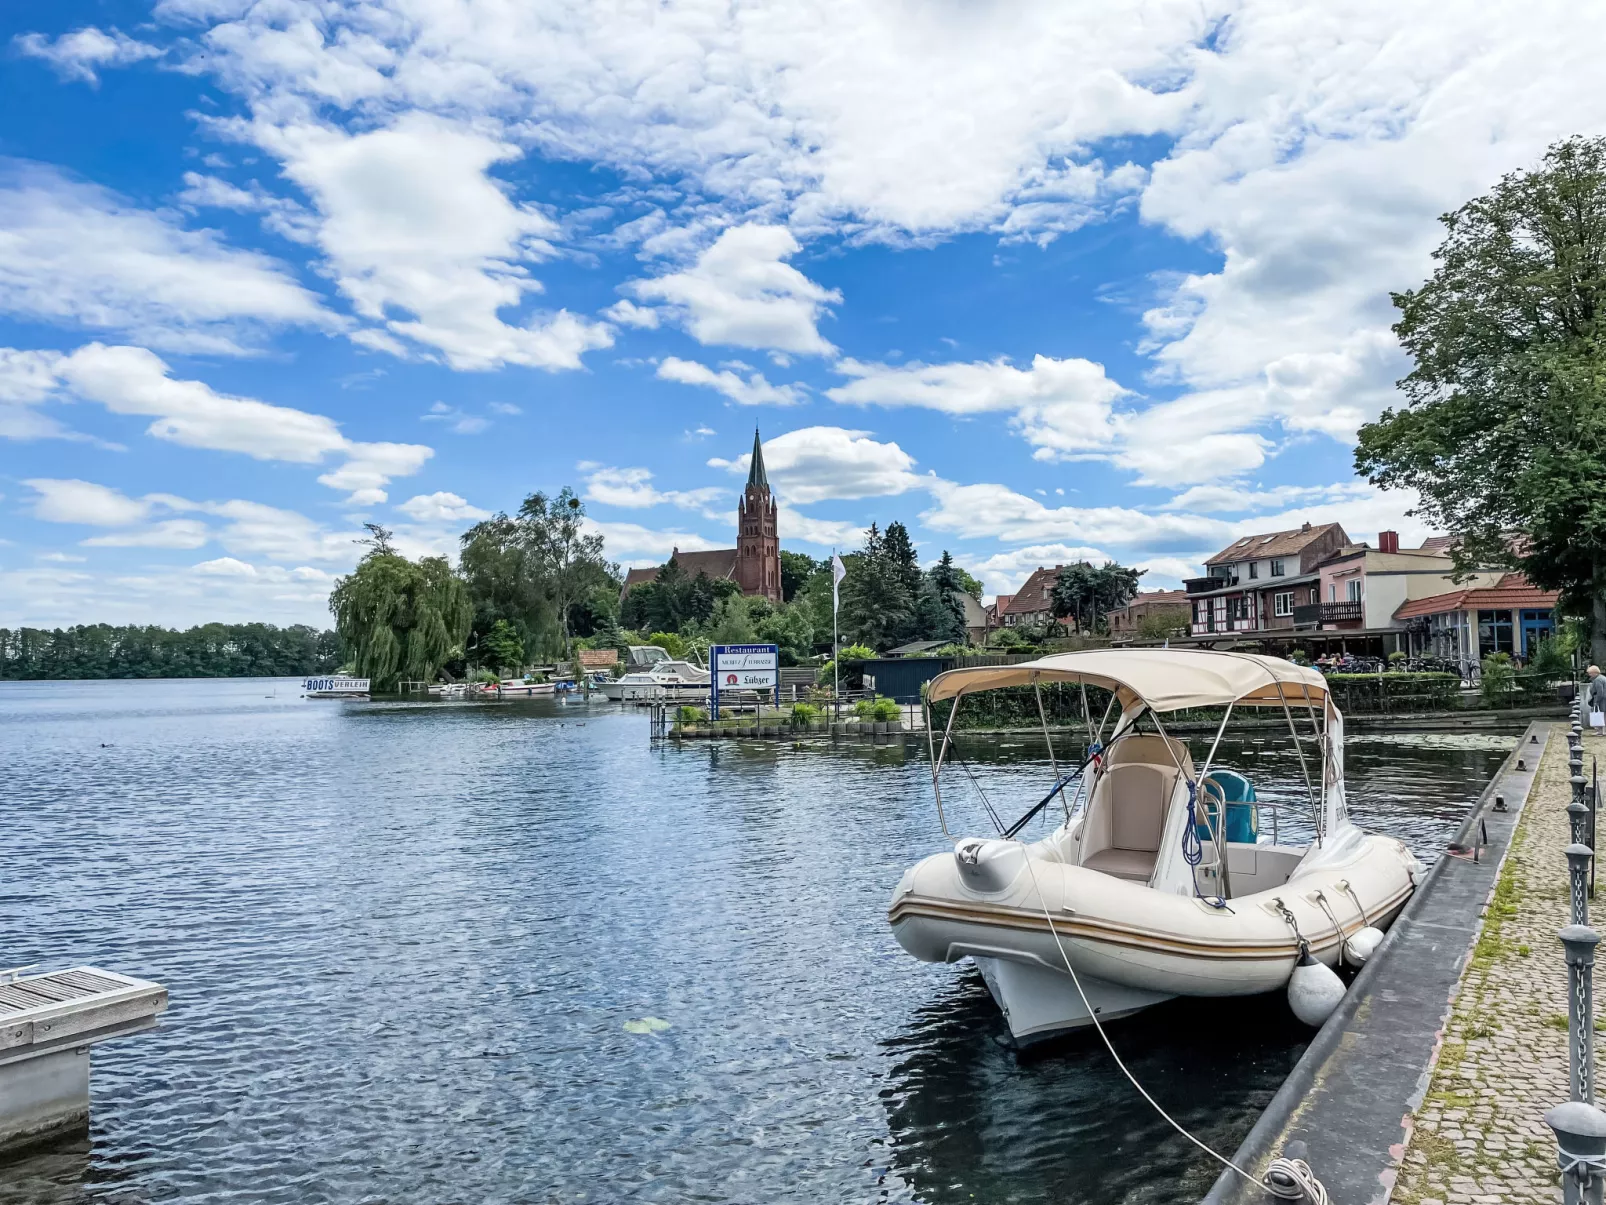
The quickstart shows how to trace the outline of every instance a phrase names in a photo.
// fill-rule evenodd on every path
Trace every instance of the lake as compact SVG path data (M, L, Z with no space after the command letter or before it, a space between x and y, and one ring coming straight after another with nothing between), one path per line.
M250 1201L255 1202L1145 1202L1197 1198L1217 1170L1138 1100L1094 1038L1076 1037L1022 1059L973 968L915 963L891 939L884 908L903 868L942 846L922 747L718 743L649 747L646 716L597 703L353 703L299 699L294 681L196 680L0 684L0 770L6 853L0 877L0 966L95 964L165 983L172 1001L159 1030L96 1047L89 1135L0 1167L0 1202ZM1308 1037L1277 994L1249 1001L1168 1003L1109 1030L1136 1074L1182 1122L1230 1153L1288 1072ZM1351 737L1346 764L1356 822L1403 836L1431 861L1515 738ZM967 745L966 756L1003 812L1050 784L1041 747L1026 737ZM1274 795L1295 790L1298 763L1270 736L1225 746L1222 757ZM987 831L955 791L970 832Z

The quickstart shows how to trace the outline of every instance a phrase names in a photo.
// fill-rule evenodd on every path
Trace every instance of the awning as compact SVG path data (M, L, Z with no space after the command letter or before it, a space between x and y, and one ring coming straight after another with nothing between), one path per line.
M931 702L994 689L1057 682L1083 683L1115 692L1124 711L1140 701L1156 712L1237 704L1252 706L1324 706L1328 690L1322 673L1276 657L1214 650L1144 648L1095 650L1059 654L1010 665L971 667L951 670L931 680L927 695Z

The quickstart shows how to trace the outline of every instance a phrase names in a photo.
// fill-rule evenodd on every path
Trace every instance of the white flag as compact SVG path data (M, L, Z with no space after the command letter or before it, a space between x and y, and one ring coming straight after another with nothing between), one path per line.
M839 554L833 553L831 564L833 581L833 613L837 610L839 603L839 593L838 589L840 584L846 576L846 567Z

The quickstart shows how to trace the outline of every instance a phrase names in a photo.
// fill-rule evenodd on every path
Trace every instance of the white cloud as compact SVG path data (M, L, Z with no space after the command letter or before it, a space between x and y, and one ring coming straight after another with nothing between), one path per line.
M211 538L211 532L205 523L199 520L173 519L155 523L147 527L111 533L84 539L80 544L90 547L127 547L193 549L205 545Z
M382 324L390 333L439 352L452 367L477 371L515 363L552 370L579 368L583 352L612 344L609 328L562 310L510 324L500 315L542 289L525 264L550 255L557 224L534 206L515 204L487 173L493 165L519 156L517 147L461 122L413 111L384 127L353 135L328 125L256 123L255 136L284 162L286 175L311 195L321 219L315 234L341 288L363 318Z
M428 495L417 495L397 505L397 509L419 523L456 523L482 520L491 517L491 512L472 506L462 496L441 490Z
M1254 513L1270 511L1303 502L1308 504L1333 503L1359 498L1368 498L1377 494L1375 488L1364 482L1344 482L1326 485L1257 488L1251 485L1230 482L1225 484L1194 486L1170 499L1161 509L1214 513Z
M639 306L627 299L621 299L601 312L606 318L621 325L651 330L660 327L660 317L658 311L652 308Z
M816 329L827 305L841 300L841 293L820 286L784 261L802 250L794 236L784 227L749 224L725 230L688 269L647 280L636 281L630 286L640 299L662 302L699 343L828 356L835 349Z
M334 489L368 492L354 501L374 501L373 492L393 478L414 474L433 453L426 445L351 441L327 416L216 392L201 381L173 379L166 363L144 347L108 347L95 342L69 355L31 361L33 388L39 375L48 370L59 388L79 398L100 403L114 413L154 417L147 434L190 447L241 453L258 459L317 465L337 455L345 460L317 480Z
M788 543L799 541L824 547L835 546L845 549L862 544L866 525L859 522L816 518L802 513L783 503L777 506L777 525Z
M727 367L717 372L700 363L669 356L660 361L656 374L658 378L690 385L712 388L730 400L743 405L757 405L764 404L785 405L797 404L806 400L804 388L798 385L772 385L761 372L753 371L744 379Z
M249 189L243 189L220 178L187 171L183 176L185 186L178 198L181 203L192 208L218 208L239 212L262 214L263 225L270 230L297 243L310 244L316 241L316 218L295 200L271 194L254 181Z
M765 468L777 494L790 503L808 504L829 499L853 499L901 494L928 481L913 472L914 460L897 443L875 441L867 432L828 426L816 426L796 430L768 440L763 445ZM732 460L710 459L709 464L745 477L751 461L750 453Z
M142 60L159 57L164 53L160 48L133 39L114 28L107 32L92 25L64 35L52 41L37 33L18 35L13 42L23 54L45 60L64 79L98 84L97 69L128 65Z
M636 523L600 520L587 516L584 522L588 532L603 536L607 557L629 567L656 565L664 562L675 548L681 551L700 551L729 546L730 540L714 541L695 533L674 529L652 529Z
M133 499L116 490L99 484L77 479L54 479L32 478L22 482L37 493L32 505L33 516L43 521L105 527L121 527L140 522L147 517L151 509L150 501Z
M588 500L607 505L630 509L637 509L666 504L699 511L710 517L723 517L710 514L709 508L725 495L725 491L716 487L706 487L682 491L661 491L651 484L653 475L648 469L637 467L622 468L596 465L585 462L579 467L588 472L585 495Z
M851 379L848 384L828 389L825 395L839 403L863 405L916 406L962 416L993 412L1010 413L1013 424L1041 454L1051 458L1089 454L1109 448L1117 437L1117 417L1112 407L1128 392L1107 376L1102 365L1083 359L1058 359L1037 355L1028 369L1017 368L1007 361L931 364L915 363L895 366L844 359L835 370Z
M963 567L982 580L985 587L992 593L1014 594L1036 568L1085 561L1099 565L1109 558L1100 548L1053 543L1032 545L999 552L983 559L956 557Z
M966 485L932 479L930 487L937 504L920 517L933 530L953 533L964 538L990 538L1012 543L1059 542L1069 545L1109 546L1129 550L1165 550L1214 543L1219 547L1235 534L1234 526L1219 520L1184 514L1154 514L1126 507L1052 507L1000 484L982 483Z
M300 325L333 328L338 321L276 261L258 253L227 247L214 232L184 230L177 214L136 208L97 186L71 180L52 167L12 162L0 168L0 311L30 320L127 333L151 346L187 351L237 353L264 328Z
M236 577L257 577L257 569L252 565L232 557L222 557L196 564L193 568L198 573L215 576Z

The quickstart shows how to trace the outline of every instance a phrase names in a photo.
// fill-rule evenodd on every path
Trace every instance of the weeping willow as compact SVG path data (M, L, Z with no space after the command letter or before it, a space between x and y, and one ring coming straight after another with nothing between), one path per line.
M351 575L339 579L329 598L339 634L352 659L357 675L371 679L375 692L390 692L401 679L431 681L445 662L461 655L472 623L473 606L466 587L444 558L425 558L415 563L392 552L377 550L364 558Z

